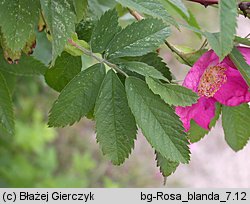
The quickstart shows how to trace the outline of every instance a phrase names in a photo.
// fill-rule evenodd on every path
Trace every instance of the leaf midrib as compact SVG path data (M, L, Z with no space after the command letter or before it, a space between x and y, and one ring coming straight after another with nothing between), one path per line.
M59 110L62 109L64 110L62 112L61 110L59 114L56 118L56 119L53 120L53 124L57 124L58 121L61 117L69 108L66 109L62 107ZM80 86L73 91L78 94L78 90L82 90L83 88L86 89L86 84L85 86L81 85L83 86ZM80 98L84 98L85 94L86 93L82 91L80 92L79 93L83 93L81 95L82 97ZM92 74L93 75L96 70L92 70L90 71L89 69L90 74ZM75 105L76 104L72 103L67 107L71 107ZM64 89L65 89L71 84L67 84ZM89 81L88 85L88 87L90 83ZM82 72L78 73L80 74L81 73L82 75ZM63 90L63 92L61 94L65 92ZM78 78L80 79L83 77ZM59 99L58 97L57 102ZM51 112L52 114L52 109ZM58 107L57 110L58 111ZM79 94L78 95L79 97Z
M140 94L140 93L138 94L137 90L136 89L137 95L141 96L139 97L143 100L141 101L144 101L144 105L145 103L154 117L156 117L154 118L158 120L155 120L159 122L158 123L159 123L161 128L166 135L167 135L175 149L176 149L178 153L182 158L182 160L183 158L185 162L187 160L183 157L182 152L181 154L178 148L177 148L175 144L172 140L172 137L167 134L164 129L163 126L159 121L154 112L151 108L149 104L148 106L148 103L146 103L146 99L145 101L144 99ZM176 131L176 130L170 126L169 126L175 133ZM170 117L171 115L166 112ZM164 145L165 143L166 145L165 140L162 140L164 141ZM184 141L180 139L180 141L184 142Z
M112 105L113 117L114 121L113 119L113 123L115 130L115 139L116 149L116 153L118 164L120 161L120 160L118 152L118 148L119 150L118 145L117 132L116 117L116 109L115 105L114 96L115 95L114 92L114 81L113 77L111 77L112 89ZM113 76L113 73L112 74Z
M163 31L164 30L169 28L169 26L166 26L162 28L158 28L160 29L156 32L148 34L150 35L145 36L142 38L138 39L131 44L130 42L130 44L126 44L125 46L115 50L114 49L112 53L107 52L109 53L108 54L109 57L113 55L118 51L121 50L119 51L123 50L128 47L138 43L139 42L145 39L146 38L153 36ZM116 36L118 36L123 32L124 32L125 29L127 29L127 26L126 28L117 33L114 37L112 41L111 40L108 46L107 45L107 49L109 52L110 48L110 44L111 46L113 42L117 42L114 40L116 40ZM139 22L134 22L134 23L128 26L128 27L133 25L134 24L138 23Z

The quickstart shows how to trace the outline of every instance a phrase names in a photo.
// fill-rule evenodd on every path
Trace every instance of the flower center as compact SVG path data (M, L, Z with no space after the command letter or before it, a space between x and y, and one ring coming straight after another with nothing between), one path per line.
M213 97L214 95L227 80L227 77L225 73L226 69L226 68L219 66L212 66L208 68L207 68L203 74L200 80L198 87L198 92L199 96Z

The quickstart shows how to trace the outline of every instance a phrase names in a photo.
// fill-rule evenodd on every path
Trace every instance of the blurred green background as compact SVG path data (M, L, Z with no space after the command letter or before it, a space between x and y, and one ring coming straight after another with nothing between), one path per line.
M0 137L0 187L108 187L141 186L151 185L155 175L147 171L148 167L141 163L139 155L135 155L137 159L121 167L116 167L103 157L95 141L94 124L91 120L84 119L78 124L72 127L61 129L48 128L46 124L49 108L58 94L49 89L44 83L42 78L38 78L34 80L34 78L20 77L17 80L13 97L16 109L16 134L13 138ZM150 166L154 164L150 160L148 164Z
M163 179L154 160L154 152L140 132L135 147L130 158L121 166L114 166L103 156L95 139L94 123L90 120L84 118L76 125L62 129L49 129L46 124L49 110L58 94L46 86L43 77L17 77L16 85L13 89L13 98L15 106L16 126L16 134L13 138L0 137L0 187L124 187L163 187ZM223 139L220 122L215 129L200 143L191 146L192 156L190 165L182 165L167 181L167 187L250 187L249 160L250 149L249 145L241 152L236 154L230 150ZM218 30L217 9L210 7L206 9L199 5L188 3L187 6L192 10L201 26L209 31L214 31ZM170 40L174 44L188 46L195 49L199 47L202 43L194 33L185 30L181 32L175 30ZM166 47L162 47L161 54L178 79L182 81L189 68L178 63ZM45 34L39 34L38 43L34 55L45 63L49 63L50 53L50 46L45 43ZM239 29L238 33L243 36L250 32L250 21L240 18ZM84 66L93 62L88 58L83 58Z

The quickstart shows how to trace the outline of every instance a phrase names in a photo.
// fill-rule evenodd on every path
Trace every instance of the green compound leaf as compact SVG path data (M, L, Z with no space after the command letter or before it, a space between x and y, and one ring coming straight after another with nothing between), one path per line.
M6 61L3 57L3 52L1 48L0 50L0 70L11 74L23 76L29 76L40 75L44 75L47 69L47 67L39 61L30 56L24 55L23 54L18 63L19 64L13 64L11 65L8 63Z
M250 39L248 38L244 38L237 36L235 38L235 42L240 44L244 44L245 45L250 46Z
M11 96L12 96L15 90L17 82L17 76L14 75L7 72L0 71L0 72L4 78L6 82L6 84L8 88L10 95Z
M161 153L156 152L156 156L157 166L160 167L160 171L164 177L167 177L174 173L177 168L179 165L179 163L177 162L169 161L171 160L167 159L160 154Z
M123 69L126 69L130 71L135 72L141 75L146 76L150 76L159 79L167 80L162 74L161 72L156 69L152 66L149 66L148 64L141 62L131 61L133 62L129 61L127 62L123 62L118 65Z
M77 22L79 22L86 16L88 8L88 0L73 0L73 2L74 6L77 19Z
M189 140L191 143L195 143L198 142L206 136L210 131L205 129L204 129L197 124L194 120L191 120L190 123L190 128L188 132L188 136Z
M205 36L206 36L208 41L212 48L216 53L219 57L221 61L232 51L234 44L234 40L236 32L237 22L237 18L236 20L237 14L237 5L235 0L220 0L219 3L220 24L220 33L213 33L205 32Z
M139 61L143 62L151 66L152 66L163 74L163 76L167 78L167 79L171 81L172 80L172 76L170 70L167 66L165 62L163 60L158 54L159 53L151 52L153 53L149 53L143 56L139 57Z
M94 107L99 90L103 80L105 76L105 67L101 64L97 64L81 72L72 79L62 91L58 98L54 104L50 112L48 125L52 127L62 127L67 125L71 125L80 120L82 117L87 115Z
M35 24L38 22L40 5L38 0L31 1L29 0L24 0L20 1L14 0L1 0L0 4L0 22L1 30L4 35L8 47L13 51L20 51L24 47L26 43L34 32Z
M166 0L171 3L176 7L184 14L185 14L186 17L190 17L188 16L190 15L188 10L182 1L183 0Z
M220 33L216 33L204 32L205 37L206 37L208 42L212 48L216 53L219 57L223 55L222 54L220 44Z
M91 42L91 48L93 52L97 53L101 53L105 51L107 47L110 42L114 37L121 29L121 28L118 24L118 15L115 9L107 11L102 17L101 17L96 26L93 32Z
M118 165L122 164L129 155L134 146L134 141L136 138L137 127L136 126L135 120L128 105L125 88L118 77L111 69L107 74L104 80L100 90L99 95L97 99L95 110L96 127L97 135L97 140L100 144L104 155L107 155L114 165Z
M198 98L198 95L194 92L191 90L179 85L173 84L164 84L159 81L160 80L156 80L150 77L146 77L146 81L149 87L154 93L159 95L164 101L170 105L181 106L189 106L197 102Z
M237 5L236 0L220 0L219 3L220 26L220 45L221 55L219 55L221 60L229 54L233 48L235 35L236 34L237 20L238 11L237 10Z
M8 87L7 86L6 81L1 73L0 74L0 136L2 137L6 136L10 136L14 135L15 129L13 107L12 108L12 103Z
M73 6L73 2L70 0L45 0L41 1L42 11L43 9L45 19L49 29L52 39L52 65L54 62L58 55L60 55L64 48L69 38L71 38L72 34L75 30L76 15Z
M125 82L128 101L130 107L138 125L149 142L155 149L158 152L163 156L168 159L175 162L188 163L190 158L190 154L189 150L188 143L184 129L181 122L173 109L168 105L158 96L154 94L148 87L145 82L139 79L132 77L128 77Z
M216 104L216 110L215 115L211 122L209 126L210 130L208 130L204 129L197 124L194 120L191 120L190 125L190 130L188 132L188 138L191 143L195 143L199 141L207 135L211 129L215 126L221 114L221 104L217 103Z
M45 78L46 82L50 87L59 92L78 74L81 70L82 66L81 57L75 57L65 52L63 52L61 56L57 58L54 66L46 71Z
M117 5L116 0L97 0L97 1L101 6L108 7L115 7L116 3Z
M124 29L115 36L109 45L106 53L107 57L112 59L120 57L131 56L141 56L156 50L165 40L170 34L170 30L169 26L165 25L161 20L155 19L145 19L138 22L133 23Z
M131 61L135 61L145 63L150 66L154 67L154 69L155 69L162 73L162 75L170 81L172 80L172 76L169 67L167 67L167 65L159 55L155 52L152 52L145 55L136 57L126 57L121 59L121 60ZM117 64L121 63L118 60ZM123 62L125 61L121 61Z
M159 1L155 0L115 0L124 6L135 10L139 12L139 13L143 13L151 16L162 20L175 26L178 27L178 25L176 21L171 17L163 6Z
M165 9L173 16L178 19L178 18L182 19L188 23L188 25L184 25L183 23L179 22L179 26L186 28L192 31L200 38L202 37L202 33L201 33L199 24L196 19L194 15L191 11L192 10L187 9L181 0L158 0L161 1Z
M191 29L191 31L193 27L193 33L194 31L196 35L201 39L203 34L202 34L200 30L201 28L194 14L189 10L188 11L189 16L187 16L183 13L177 8L176 9L177 13L179 13L182 18L187 22Z
M78 36L78 39L83 40L87 42L90 42L92 34L97 22L95 22L97 21L90 18L87 18L83 20L78 24L77 24L76 28L76 32Z
M244 57L237 48L234 47L232 51L229 55L230 58L233 62L242 75L249 86L250 86L250 65L248 65L245 59L244 58Z
M222 123L225 135L225 138L228 144L234 151L238 151L244 148L244 147L247 143L250 137L250 109L248 104L243 104L239 106L231 107L223 106L222 109Z

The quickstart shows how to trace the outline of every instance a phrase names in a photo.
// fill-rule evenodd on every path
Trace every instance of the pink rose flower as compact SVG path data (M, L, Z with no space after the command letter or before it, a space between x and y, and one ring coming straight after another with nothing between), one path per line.
M200 126L205 129L209 129L209 125L211 121L215 115L215 103L218 102L224 105L229 106L237 106L243 103L250 102L250 95L249 88L247 84L229 57L227 57L220 63L218 57L213 50L210 50L200 57L200 58L194 65L189 72L185 78L183 85L197 93L200 97L197 103L187 107L176 107L176 112L180 117L181 121L182 121L186 131L190 130L190 124L191 118ZM238 47L238 49L242 54L249 65L250 63L250 48L242 47Z

